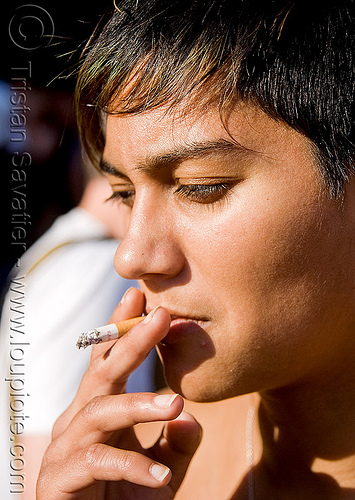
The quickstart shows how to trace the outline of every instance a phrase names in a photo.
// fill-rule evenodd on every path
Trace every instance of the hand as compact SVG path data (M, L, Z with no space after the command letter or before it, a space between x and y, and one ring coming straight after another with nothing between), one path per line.
M130 373L143 361L150 351L168 332L170 321L169 312L159 307L147 320L137 325L121 340L94 346L89 367L83 378L74 401L56 423L53 432L53 440L44 457L37 485L37 500L118 499L173 499L183 479L190 461L199 444L201 432L200 427L192 416L183 411L183 399L177 395L158 395L150 393L124 394L125 383ZM130 289L122 302L116 309L110 321L118 321L142 314L145 299L139 290ZM137 422L167 421L160 437L150 449L144 450L135 435L133 427Z

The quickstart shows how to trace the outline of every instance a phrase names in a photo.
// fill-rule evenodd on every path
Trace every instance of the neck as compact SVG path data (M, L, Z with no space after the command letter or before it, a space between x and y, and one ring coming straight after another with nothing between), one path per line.
M304 477L308 483L327 477L332 484L336 482L339 488L354 488L353 495L355 491L355 390L354 370L347 366L336 374L324 375L315 380L289 387L265 392L261 394L260 411L259 410L260 426L263 443L263 461L273 477L280 476L281 469L284 476L297 478Z

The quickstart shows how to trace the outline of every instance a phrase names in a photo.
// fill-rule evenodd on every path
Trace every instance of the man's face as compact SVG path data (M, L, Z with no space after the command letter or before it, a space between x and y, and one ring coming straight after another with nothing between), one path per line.
M228 131L223 126L217 109L212 107L184 115L160 109L133 116L108 116L103 166L114 193L118 193L125 222L125 233L116 254L115 265L117 272L125 278L141 280L148 312L158 305L166 306L173 318L171 329L160 349L169 385L190 399L213 400L252 391L278 387L314 376L337 364L346 351L353 319L354 219L353 209L346 202L343 210L322 191L323 185L306 138L255 108L241 104L235 108L227 123Z

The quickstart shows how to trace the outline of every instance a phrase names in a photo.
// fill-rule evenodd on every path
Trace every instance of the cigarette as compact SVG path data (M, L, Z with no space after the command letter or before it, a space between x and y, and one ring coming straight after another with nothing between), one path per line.
M113 323L90 330L81 334L78 339L76 345L78 349L87 347L91 345L112 340L118 339L125 335L132 327L143 320L145 316L140 316L116 323Z

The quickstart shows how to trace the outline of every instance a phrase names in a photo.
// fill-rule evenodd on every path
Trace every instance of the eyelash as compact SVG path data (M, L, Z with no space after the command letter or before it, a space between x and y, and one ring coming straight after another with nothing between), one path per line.
M229 188L228 184L222 183L218 183L216 184L200 184L180 185L174 192L178 194L193 201L201 203L212 203L220 199L227 192Z
M173 192L183 197L195 202L209 204L217 201L224 196L231 186L225 183L218 183L216 184L197 184L181 185ZM126 191L114 191L110 197L105 201L116 200L130 207L133 206L135 191L131 189Z
M133 205L133 201L134 195L135 194L134 190L128 190L126 191L113 191L113 192L110 197L106 199L106 201L115 200L124 204L130 207L134 206Z

